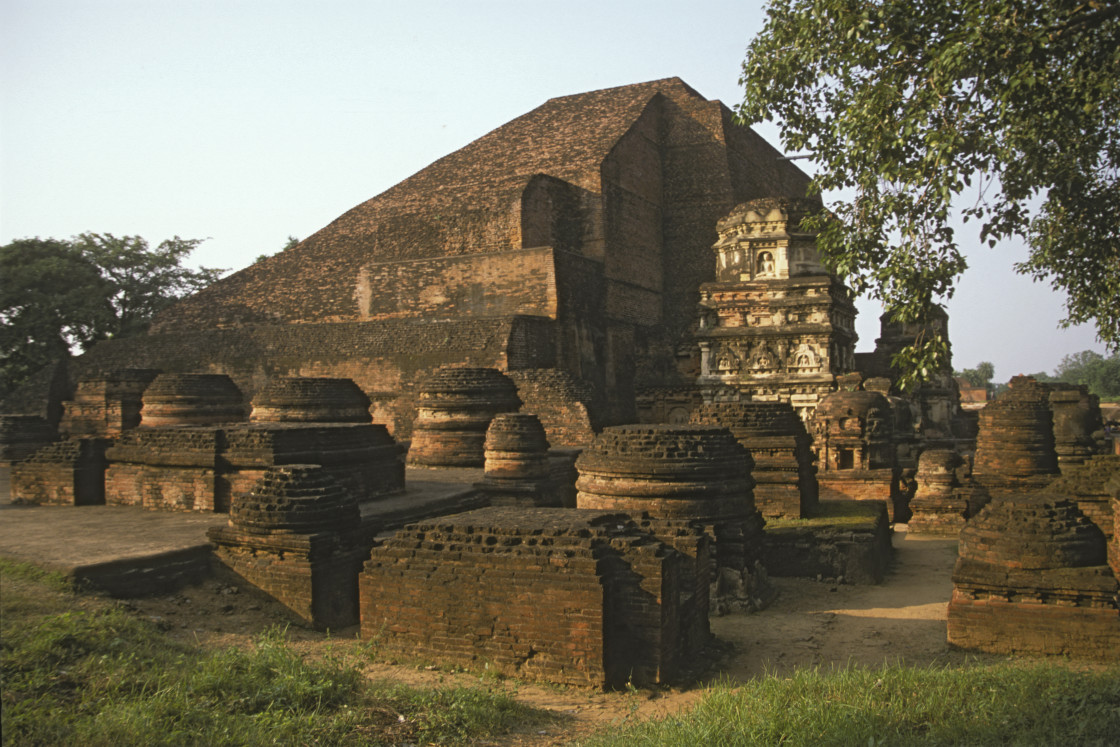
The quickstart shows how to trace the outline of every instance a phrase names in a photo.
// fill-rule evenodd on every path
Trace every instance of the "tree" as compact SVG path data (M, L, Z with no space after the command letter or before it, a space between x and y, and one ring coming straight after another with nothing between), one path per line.
M173 238L152 249L142 237L87 233L68 241L49 239L20 239L0 248L0 368L0 392L9 392L26 377L73 350L85 350L98 340L144 333L153 315L179 298L203 288L218 277L222 271L210 268L191 270L181 264L201 241Z
M1030 257L1015 268L1068 293L1064 325L1094 321L1100 338L1113 350L1120 349L1120 160L1120 4L1096 0L771 0L765 29L749 46L740 77L745 97L737 112L747 123L776 118L786 150L809 151L819 166L812 188L855 194L806 221L806 228L819 231L824 260L859 292L880 299L897 321L922 321L929 306L950 295L966 263L949 222L956 216L981 222L981 239L991 245L1015 236L1027 241ZM921 339L895 361L910 369L936 370L948 352L944 339ZM967 191L975 195L961 209L955 207Z
M994 374L994 367L992 363L984 361L978 364L976 368L972 369L965 369L959 372L954 372L954 375L963 378L975 387L979 387L990 388Z
M1053 380L1087 386L1090 392L1104 398L1110 399L1120 397L1120 353L1107 358L1093 351L1088 350L1065 356L1055 370Z

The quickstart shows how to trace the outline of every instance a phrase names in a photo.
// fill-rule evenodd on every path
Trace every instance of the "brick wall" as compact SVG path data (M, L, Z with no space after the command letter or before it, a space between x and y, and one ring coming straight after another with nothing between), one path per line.
M487 664L499 672L559 683L621 686L629 682L641 685L673 680L696 651L694 642L705 637L693 608L697 603L696 559L705 557L700 536L691 535L692 558L645 531L626 515L563 509L490 508L411 526L373 550L359 580L362 637L376 639L381 650L476 666ZM673 539L684 547L690 543L683 535Z

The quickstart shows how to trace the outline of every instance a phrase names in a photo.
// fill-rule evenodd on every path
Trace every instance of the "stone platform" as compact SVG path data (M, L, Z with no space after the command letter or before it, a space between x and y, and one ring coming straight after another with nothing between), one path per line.
M891 526L888 520L886 503L882 501L826 500L819 503L808 518L769 519L765 527L763 555L768 575L811 578L818 577L841 580L853 584L877 584L882 582L892 559Z
M201 578L210 573L211 547L206 534L209 528L227 525L228 514L154 511L128 506L17 506L10 503L7 468L0 469L0 556L53 570L117 596L135 596L166 591ZM480 507L479 499L471 485L482 477L482 469L440 470L408 470L408 489L402 494L361 505L363 523L369 524L371 533L382 534L427 516L436 516Z

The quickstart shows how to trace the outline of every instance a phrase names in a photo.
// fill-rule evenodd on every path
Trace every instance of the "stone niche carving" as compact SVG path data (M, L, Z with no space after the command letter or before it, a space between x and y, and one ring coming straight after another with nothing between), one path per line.
M144 392L140 423L145 426L162 426L209 425L242 421L246 418L242 393L228 376L220 374L199 374L165 373L157 376Z
M518 411L521 404L514 382L496 369L445 367L436 370L419 388L418 407L408 459L411 464L439 467L483 467L486 431L495 414Z
M490 507L410 525L373 549L360 577L361 637L378 641L379 649L466 665L485 663L503 674L558 683L615 687L657 685L681 680L708 640L708 535L686 523L606 511L577 511L559 508Z
M352 380L340 378L282 377L270 381L253 399L250 422L308 422L371 423L370 400Z
M303 621L317 628L342 628L358 622L358 574L372 542L362 527L357 499L318 465L288 465L270 468L249 493L234 500L228 527L213 528L207 533L215 549L215 559L238 576L277 599Z
M819 402L812 419L813 446L818 462L818 479L821 500L834 499L881 500L886 502L891 521L904 521L908 516L906 497L900 488L893 433L893 416L889 401L877 392L855 390L833 392Z
M738 571L749 570L760 555L762 520L755 507L752 494L751 457L726 428L708 426L629 425L606 428L575 461L578 472L576 508L650 513L654 517L697 521L710 528L714 535L717 567Z
M754 464L752 471L754 503L763 516L769 518L785 517L800 518L807 517L818 502L818 488L808 434L789 403L734 402L702 405L692 414L692 422L701 425L725 427L750 454Z
M1117 581L1107 564L1104 534L1081 514L1072 501L1045 493L1010 493L993 499L960 533L959 557L953 574L954 590L948 610L948 641L953 646L995 653L1059 654L1104 661L1120 661L1120 610L1117 606Z
M713 247L716 259L716 281L700 285L699 324L694 336L700 354L698 383L704 391L705 401L713 401L713 388L735 388L743 400L790 402L801 417L806 418L820 398L832 390L836 375L850 369L854 363L855 313L850 290L821 266L816 248L816 236L800 229L801 217L820 209L819 202L770 198L742 203L716 225L720 239Z

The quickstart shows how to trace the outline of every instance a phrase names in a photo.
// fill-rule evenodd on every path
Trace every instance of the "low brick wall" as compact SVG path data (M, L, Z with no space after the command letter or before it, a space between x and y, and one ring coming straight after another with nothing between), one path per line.
M841 579L846 583L861 584L881 584L892 558L891 531L885 506L882 502L846 501L821 501L812 518L773 520L767 522L763 538L763 556L767 572L772 576Z
M467 665L487 664L501 673L558 683L617 686L659 684L679 678L707 639L707 536L683 523L648 520L645 527L625 513L542 508L526 509L487 508L410 526L373 550L360 578L361 636L377 640L381 650Z

